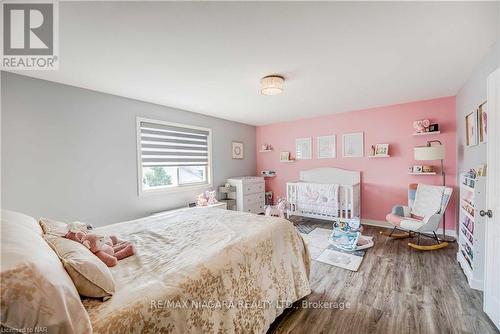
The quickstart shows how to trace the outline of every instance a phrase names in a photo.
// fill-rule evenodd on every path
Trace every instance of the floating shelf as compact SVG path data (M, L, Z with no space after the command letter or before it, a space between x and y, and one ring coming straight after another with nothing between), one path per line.
M411 135L415 136L419 136L434 135L442 133L439 131L432 131L430 132L414 133Z
M407 174L411 175L437 175L437 173L435 172L411 172Z
M280 160L280 162L284 163L288 163L295 162L295 159L291 159L293 160Z
M388 155L369 155L366 157L371 158L388 158L392 156Z
M261 150L258 152L263 153L271 152L274 150L270 149L267 149L269 150Z
M261 176L265 178L269 178L274 177L276 176L276 172L272 170L264 170L262 171L261 172Z

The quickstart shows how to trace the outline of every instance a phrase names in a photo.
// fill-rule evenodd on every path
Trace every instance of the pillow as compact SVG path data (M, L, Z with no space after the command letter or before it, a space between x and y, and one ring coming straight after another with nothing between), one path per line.
M44 235L45 239L60 258L64 267L71 278L80 295L87 297L102 298L106 299L114 293L115 289L115 284L111 272L104 262L103 262L87 248L81 244L72 240L52 235Z
M69 230L69 225L65 223L45 218L39 218L39 223L42 229L44 234L50 234L60 236L65 236L66 234Z
M58 257L45 241L42 236L42 230L35 219L26 215L6 210L1 210L1 263L0 267L1 315L1 325L10 328L27 332L35 328L46 328L48 333L90 333L92 329L89 317L82 303L79 295L72 281Z

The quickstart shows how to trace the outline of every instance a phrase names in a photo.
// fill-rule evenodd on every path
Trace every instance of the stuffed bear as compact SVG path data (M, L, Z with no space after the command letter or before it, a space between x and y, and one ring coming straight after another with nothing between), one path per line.
M204 192L201 194L197 195L196 200L196 206L200 207L205 206L207 206L207 199Z
M79 231L86 233L90 230L89 225L84 223L78 222L72 222L74 223L70 223L66 226L68 227L68 231L65 236L65 238L72 239L70 240L79 241L75 239L75 234Z
M76 238L76 233L81 232L85 234L94 229L91 225L79 222L74 222L69 224L68 225L68 231L65 236L65 238L75 241L82 243L81 242L80 238ZM105 236L106 240L106 243L112 246L116 244L121 242L116 236L112 235L108 236Z
M209 205L216 204L218 202L216 197L217 195L216 191L214 190L210 191L206 191L205 193L205 197L207 198L207 204Z
M134 255L135 251L132 243L125 241L120 241L115 235L106 236L91 232L83 231L72 232L71 230L66 234L66 238L82 243L85 246L109 267L115 266L118 260Z

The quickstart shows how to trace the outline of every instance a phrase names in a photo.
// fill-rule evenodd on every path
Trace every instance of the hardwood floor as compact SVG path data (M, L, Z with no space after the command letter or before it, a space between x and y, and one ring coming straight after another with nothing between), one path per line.
M378 234L381 228L366 226L363 234L374 236L375 246L368 251L358 272L353 272L318 262L313 260L310 280L312 293L287 311L274 322L268 333L348 333L352 334L371 333L500 333L482 310L482 293L469 288L465 277L456 261L457 245L453 243L443 249L430 252L418 251L407 247L408 239L395 240ZM335 302L349 304L349 308L302 308L303 301L312 302ZM331 223L317 220L311 223L328 229Z

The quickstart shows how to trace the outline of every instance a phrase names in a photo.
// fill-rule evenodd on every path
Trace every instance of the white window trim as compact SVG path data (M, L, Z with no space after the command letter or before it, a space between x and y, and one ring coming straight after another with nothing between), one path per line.
M137 166L138 196L145 196L159 194L163 194L199 190L211 188L213 185L212 181L213 179L212 156L212 129L208 128L189 125L185 124L170 122L159 120L140 117L136 117L136 124ZM149 122L164 125L182 127L190 129L208 131L208 154L207 177L207 183L186 184L188 185L168 186L163 188L151 189L147 190L143 189L142 176L141 138L140 129L141 122Z

